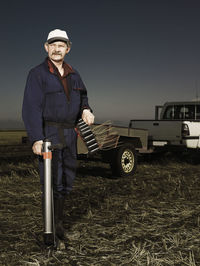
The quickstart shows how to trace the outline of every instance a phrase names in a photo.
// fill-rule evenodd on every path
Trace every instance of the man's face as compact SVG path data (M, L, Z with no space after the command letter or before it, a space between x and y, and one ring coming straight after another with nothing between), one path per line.
M70 49L65 42L59 41L57 41L50 44L46 43L45 44L45 50L47 51L49 58L53 61L58 62L63 61L65 56L70 50Z

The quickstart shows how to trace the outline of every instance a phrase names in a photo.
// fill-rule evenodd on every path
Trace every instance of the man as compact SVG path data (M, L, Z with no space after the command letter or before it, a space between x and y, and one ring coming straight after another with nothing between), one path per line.
M32 149L35 154L42 155L43 140L47 138L54 144L62 144L62 149L54 151L52 163L54 200L55 213L56 233L58 238L63 239L64 235L63 226L63 214L64 200L71 190L75 176L76 166L76 144L77 136L75 128L78 119L81 118L90 126L94 121L94 117L89 106L88 101L87 92L85 87L78 72L68 64L64 60L65 55L69 53L71 47L71 43L65 31L57 29L50 32L48 36L47 41L44 46L48 56L43 63L37 66L30 71L28 76L24 94L22 113L23 120L30 140L32 144ZM44 165L42 157L39 155L39 164L42 192L44 184Z

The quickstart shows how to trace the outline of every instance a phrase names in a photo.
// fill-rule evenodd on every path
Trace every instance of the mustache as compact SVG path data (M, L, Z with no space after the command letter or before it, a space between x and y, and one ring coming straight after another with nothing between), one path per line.
M53 55L63 55L60 53L55 52L53 53L51 54Z

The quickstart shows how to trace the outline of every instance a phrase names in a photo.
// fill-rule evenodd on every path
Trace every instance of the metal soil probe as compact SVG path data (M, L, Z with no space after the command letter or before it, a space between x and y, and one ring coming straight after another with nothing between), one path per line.
M52 175L51 171L52 155L52 148L51 143L47 138L45 141L44 139L43 149L44 169L44 243L49 246L52 245L56 246L55 234L54 215L54 211L53 192Z

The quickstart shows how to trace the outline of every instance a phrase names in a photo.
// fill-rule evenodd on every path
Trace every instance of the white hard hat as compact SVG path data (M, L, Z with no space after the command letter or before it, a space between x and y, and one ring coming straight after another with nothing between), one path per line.
M50 43L54 42L55 41L62 41L68 43L70 43L68 36L66 32L67 31L65 31L58 29L54 29L56 30L51 30L53 31L49 32L47 39L47 42Z

